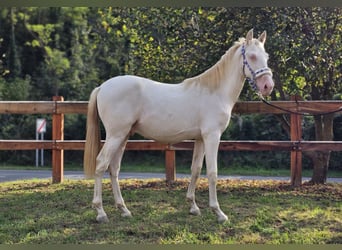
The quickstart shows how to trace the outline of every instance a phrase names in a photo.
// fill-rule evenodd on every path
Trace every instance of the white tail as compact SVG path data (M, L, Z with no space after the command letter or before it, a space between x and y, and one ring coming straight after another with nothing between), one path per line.
M95 88L92 92L90 96L88 107L87 118L87 125L86 138L84 154L84 173L87 178L93 178L95 173L96 165L96 158L100 150L101 146L101 139L100 132L99 119L97 107L97 98L98 92L101 88Z

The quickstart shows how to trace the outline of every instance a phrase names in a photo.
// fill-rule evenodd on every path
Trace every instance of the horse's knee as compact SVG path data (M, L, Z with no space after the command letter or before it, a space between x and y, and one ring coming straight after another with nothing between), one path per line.
M118 167L114 166L115 167L111 166L109 168L109 173L112 180L114 179L118 179L119 175L119 171L120 169Z
M208 177L208 181L211 183L214 183L212 182L216 183L217 181L217 172L213 172L215 171L211 172L208 172L207 177Z
M200 172L202 168L202 166L197 163L192 163L191 167L191 171L194 173Z

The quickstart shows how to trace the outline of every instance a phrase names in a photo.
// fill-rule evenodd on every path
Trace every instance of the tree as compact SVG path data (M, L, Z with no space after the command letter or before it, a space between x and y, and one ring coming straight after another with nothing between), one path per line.
M304 99L321 100L341 99L342 88L341 79L341 59L342 47L340 42L342 32L341 13L341 9L335 8L286 8L278 14L280 22L277 26L276 32L274 35L277 39L275 45L278 49L274 48L274 55L281 59L280 63L272 65L276 72L282 72L282 74L275 74L278 92L280 99L287 99L289 94L295 93L301 95ZM304 152L311 159L313 166L313 173L311 182L316 183L324 183L326 180L330 156L330 152ZM315 135L309 139L322 140L333 140L333 122L335 114L320 116L314 116Z
M18 54L16 41L15 26L16 21L15 14L15 10L14 8L10 8L10 19L11 25L10 40L9 63L9 67L11 70L10 74L12 78L19 77L21 74L21 65Z
M63 75L70 66L69 60L66 56L65 51L60 50L60 36L57 31L62 24L57 20L53 23L49 23L53 20L48 20L48 23L41 24L43 23L32 24L26 23L26 27L30 32L33 38L28 44L34 48L36 47L40 49L43 55L44 59L44 63L41 67L42 74L49 77L49 80L45 83L50 91L51 89L50 95L59 95L59 89L61 88ZM56 11L53 7L49 11L51 15Z

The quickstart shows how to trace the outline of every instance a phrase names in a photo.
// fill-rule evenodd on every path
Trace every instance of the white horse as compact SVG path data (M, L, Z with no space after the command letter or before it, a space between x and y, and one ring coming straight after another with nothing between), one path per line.
M122 197L118 181L121 160L129 136L136 132L147 138L166 143L175 143L187 139L194 139L195 143L191 169L191 179L186 196L191 204L190 213L194 215L200 215L200 210L195 201L195 190L205 155L209 188L209 205L216 214L219 222L225 222L228 218L221 210L217 198L216 188L217 180L217 155L221 135L228 125L232 109L238 99L246 77L259 93L265 96L271 93L274 85L271 71L267 65L268 56L264 48L266 37L266 31L262 33L258 39L253 39L253 29L247 33L246 38L242 38L231 47L215 65L196 77L187 79L178 84L165 84L141 77L128 75L111 78L92 91L88 107L86 141L84 159L84 168L86 177L95 177L93 205L97 212L97 222L109 222L102 205L102 179L105 172L108 168L111 176L112 188L116 205L121 211L123 216L131 216L131 212L127 208ZM106 132L106 140L102 150L100 146L99 117L102 121Z

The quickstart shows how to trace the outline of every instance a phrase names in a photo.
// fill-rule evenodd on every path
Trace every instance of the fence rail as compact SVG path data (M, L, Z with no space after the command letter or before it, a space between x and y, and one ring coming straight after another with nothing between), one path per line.
M285 141L246 141L220 140L219 150L226 151L291 151L295 150L306 151L342 151L342 141ZM9 140L0 140L0 150L27 150L44 149L51 150L55 149L72 150L84 150L85 140ZM165 144L156 142L152 140L129 140L126 147L126 150L162 151L167 150L184 151L193 150L194 144L194 140L186 140L182 142L173 144ZM103 139L102 144L105 142Z
M88 102L84 101L0 101L0 114L52 114L56 113L61 114L86 114ZM286 109L292 112L304 112L312 114L326 112L332 112L342 107L342 101L272 101L271 103L284 109ZM232 112L244 114L251 113L283 114L287 114L288 112L266 105L259 101L249 101L247 102L237 102L234 107Z
M43 149L52 150L52 154L53 182L63 182L64 156L64 150L84 150L85 140L64 140L64 114L86 114L88 102L80 101L64 101L62 97L53 97L53 101L0 101L0 114L52 114L52 140L45 140L41 141L33 140L0 140L0 150L28 150ZM297 186L301 184L302 180L302 151L342 151L342 141L303 141L301 133L302 129L301 124L302 120L302 116L297 114L291 114L291 141L221 141L218 149L229 151L291 151L291 184ZM275 101L271 103L282 109L278 109L258 101L242 102L237 102L233 109L233 113L245 114L249 113L286 114L290 112L302 112L312 114L334 111L342 107L342 101L298 101L294 99L291 101ZM190 140L177 143L172 145L159 143L151 140L129 140L127 145L126 150L156 150L165 151L166 180L170 181L175 179L175 151L182 150L192 150L194 142ZM285 108L289 112L284 111Z

